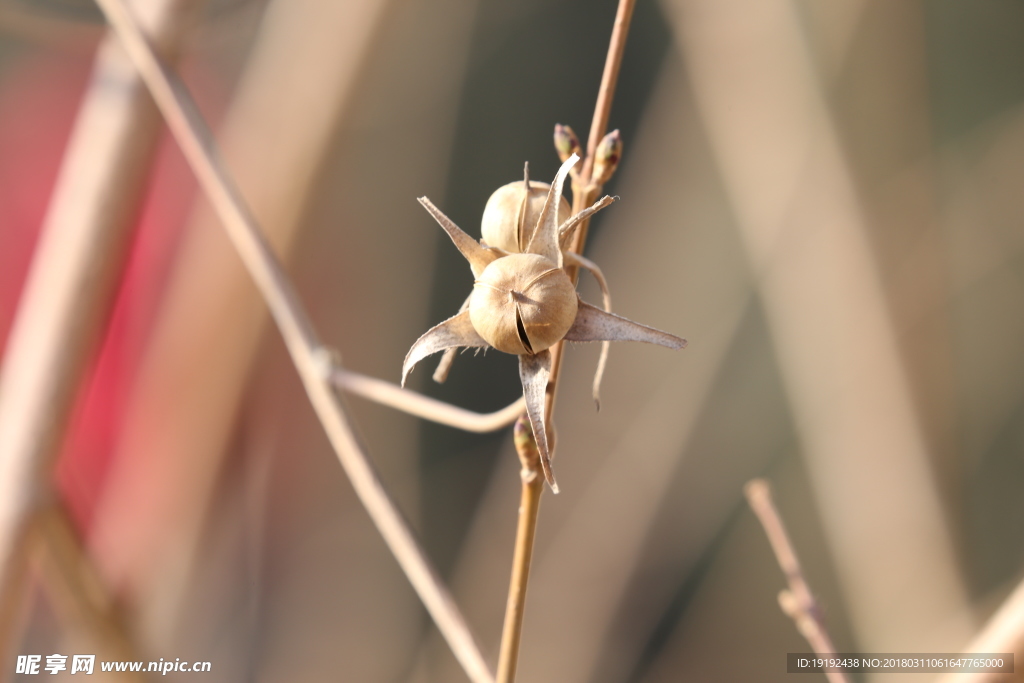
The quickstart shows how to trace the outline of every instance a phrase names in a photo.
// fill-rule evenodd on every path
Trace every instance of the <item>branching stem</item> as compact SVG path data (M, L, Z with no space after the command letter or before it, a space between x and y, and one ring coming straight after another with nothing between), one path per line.
M744 490L748 501L763 527L779 564L788 581L789 588L780 592L779 597L780 608L795 622L798 629L818 655L825 657L835 656L835 648L828 633L817 604L804 577L801 566L783 523L773 502L770 488L766 480L756 479L747 483ZM840 671L825 671L830 683L850 683L848 676Z
M330 373L330 380L336 387L375 402L430 421L470 432L481 433L493 432L512 424L526 408L523 396L506 407L492 413L477 413L418 393L389 382L336 367Z

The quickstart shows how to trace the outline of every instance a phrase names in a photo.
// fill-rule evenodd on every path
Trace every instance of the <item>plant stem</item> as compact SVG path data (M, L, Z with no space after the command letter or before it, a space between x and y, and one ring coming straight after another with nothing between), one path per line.
M588 139L587 152L580 178L589 181L593 167L594 153L606 132L629 29L635 5L637 0L620 0L617 10L597 100ZM585 203L576 212L591 204ZM581 253L577 248L573 250ZM574 192L574 204L576 199Z
M323 349L290 281L223 164L210 131L181 80L157 57L123 0L97 0L107 19L117 32L165 118L172 133L265 300L278 327L313 406L328 437L360 500L470 679L477 683L490 683L494 679L458 607L382 483L353 430L348 415L337 398L319 359Z
M580 175L573 180L573 215L587 208L597 199L603 187L591 183L591 174L593 169L594 153L606 132L628 33L636 0L620 0L615 19L588 139L587 152ZM564 347L562 341L552 347L553 360L550 379L547 389L546 424L551 424ZM582 220L576 229L569 250L583 255L590 219ZM575 283L578 276L578 267L568 266L566 270Z
M497 679L501 683L513 683L517 667L530 566L541 497L545 484L540 474L539 457L530 468L517 441L517 449L523 462L523 485L511 579L501 643ZM573 215L590 206L601 191L601 186L590 183L594 152L606 132L628 32L636 0L620 0L617 11L589 135L587 153L580 175L573 180ZM549 382L546 390L545 423L548 427L550 446L554 446L552 418L564 346L562 341L552 347L553 362ZM579 254L583 253L589 222L587 217L577 227L569 250ZM578 276L578 267L568 266L566 270L575 283Z
M382 380L334 366L329 379L338 388L411 415L469 432L486 433L501 429L513 423L524 412L525 400L521 397L511 404L492 413L479 413L461 408Z
M788 580L789 588L779 593L780 608L796 623L798 629L819 656L828 657L835 655L835 648L828 633L817 604L804 577L801 566L783 523L773 502L769 484L764 479L755 479L746 484L744 491L750 505L763 527L780 566ZM850 680L844 672L826 670L826 676L831 683L849 683Z
M541 496L544 489L545 481L541 471L539 455L529 422L525 415L518 420L515 429L516 448L523 466L521 472L522 488L511 578L508 596L496 679L498 683L513 683L516 674L528 582L531 564Z

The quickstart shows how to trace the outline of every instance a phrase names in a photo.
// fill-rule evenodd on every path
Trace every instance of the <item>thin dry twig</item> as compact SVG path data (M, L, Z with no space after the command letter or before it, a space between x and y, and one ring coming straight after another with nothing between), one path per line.
M505 621L502 634L498 672L498 680L507 683L514 680L518 659L523 616L533 544L543 483L523 478L522 500L517 528L516 546ZM592 205L601 191L601 186L591 182L595 152L606 131L629 28L636 0L620 0L617 11L589 135L587 154L581 172L573 178L573 215L578 214ZM543 422L548 425L552 450L554 445L552 417L564 348L564 342L558 342L551 348L552 366L546 390L546 401ZM590 216L579 222L569 249L577 254L583 253ZM569 265L566 269L575 282L578 277L578 268Z
M591 182L595 151L606 133L627 36L636 0L620 0L617 11L588 140L587 151L580 174L572 180L573 195L572 214L576 214L585 210L595 202L603 187ZM560 342L551 348L553 359L550 379L547 388L546 422L550 425L553 412L562 362L564 344ZM576 228L569 249L577 254L583 254L590 220L587 216ZM570 265L566 270L575 282L578 277L578 268Z
M593 170L595 153L600 142L606 133L614 96L636 0L620 0L615 18L603 73L588 139L587 152L580 175L582 180L589 181ZM582 253L583 240L577 238L575 252ZM587 201L579 208L574 207L574 213L582 210L593 202ZM593 192L594 198L599 193L600 187ZM576 200L574 191L574 205Z
M421 394L389 382L344 369L336 367L330 372L330 380L336 387L375 402L430 421L470 432L481 433L493 432L512 424L525 410L525 400L521 397L506 407L491 413L477 413Z
M153 643L172 640L188 609L187 595L204 554L202 547L223 466L259 348L272 326L266 307L209 204L202 195L188 198L192 206L176 240L175 254L161 288L160 303L134 372L126 407L110 456L114 465L104 479L104 490L90 525L90 549L102 562L104 574L127 600L138 602L132 625ZM287 265L301 233L340 123L350 115L353 96L393 0L325 4L316 0L270 0L265 3L242 3L233 11L208 15L203 32L232 42L248 31L242 15L258 11L259 23L227 107L217 124L218 143L223 157L279 259ZM396 439L412 439L413 426L407 424L391 433ZM128 61L127 70L137 78L134 66ZM400 315L380 322L393 325ZM141 501L135 493L148 491Z
M835 649L827 630L817 604L804 577L800 564L780 516L774 505L769 484L764 479L754 479L745 485L744 492L751 507L763 526L776 558L788 581L789 588L781 591L778 597L781 609L794 621L798 629L818 655L824 657L835 656ZM826 670L826 675L831 683L849 683L850 679L841 671Z
M471 680L489 683L494 679L458 607L384 487L352 429L348 417L320 369L317 352L322 348L292 285L222 163L211 134L183 83L155 54L123 0L97 0L110 24L114 27L151 92L187 160L263 296L278 327L315 410L359 498Z

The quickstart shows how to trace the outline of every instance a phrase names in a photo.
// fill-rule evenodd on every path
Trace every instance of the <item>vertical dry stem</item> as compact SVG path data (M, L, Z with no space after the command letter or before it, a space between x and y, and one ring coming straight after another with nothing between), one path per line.
M545 482L541 472L539 452L528 418L523 414L515 425L514 438L516 449L522 465L521 475L522 489L512 571L506 609L497 673L497 683L513 683L516 674L529 575L531 566L540 502Z
M637 0L620 0L615 19L588 139L587 152L580 175L573 180L573 214L588 208L600 194L602 187L591 183L595 150L606 133L618 77L625 48L626 40L634 9ZM551 424L564 347L560 342L552 347L553 361L549 383L547 388L546 423ZM578 254L583 254L590 218L582 220L577 228L569 249ZM566 267L567 271L574 281L578 276L578 268Z
M480 683L489 683L494 679L459 609L385 489L359 441L318 360L319 341L291 283L223 165L212 136L180 79L158 59L123 0L101 0L97 2L118 34L162 112L174 136L269 307L316 412L356 492L383 537L471 680Z
M543 490L543 478L536 475L536 468L531 480L525 475L528 469L525 458L522 499L517 529L516 547L505 621L502 636L498 673L500 683L513 683L517 664L526 592L540 500ZM617 11L588 140L588 149L581 173L573 182L573 214L577 213L590 206L599 194L602 186L590 183L593 166L594 153L606 130L625 47L626 39L636 0L620 0ZM545 424L549 425L550 443L554 445L553 411L564 346L563 342L559 342L551 348L553 360L550 378L546 391ZM589 218L583 220L577 228L570 249L578 254L583 254ZM578 268L568 267L567 271L574 281L578 275Z
M756 479L747 483L744 492L751 507L763 526L777 560L788 581L789 589L780 592L779 601L781 608L796 624L798 629L818 655L826 657L835 655L835 648L830 638L816 602L805 579L797 556L773 501L769 485L765 480ZM845 673L837 671L825 671L830 683L850 683Z
M597 100L588 139L587 152L580 179L589 181L593 169L594 155L598 145L606 133L615 91L624 53L626 41L635 5L637 0L620 0L617 10ZM573 211L576 212L589 206L591 202L583 202L583 206ZM577 237L577 244L581 247L585 238ZM596 196L599 188L592 193ZM574 249L577 253L581 253L579 249ZM584 231L585 226L579 229ZM574 191L574 204L576 199Z

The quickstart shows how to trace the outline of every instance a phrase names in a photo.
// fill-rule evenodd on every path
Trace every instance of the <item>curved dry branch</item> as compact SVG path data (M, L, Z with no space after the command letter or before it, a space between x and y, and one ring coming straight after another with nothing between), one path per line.
M124 0L97 0L143 78L184 155L265 300L280 331L315 410L359 498L470 679L479 683L490 683L495 679L452 596L415 538L403 516L389 496L353 430L348 417L320 369L317 352L322 347L292 285L223 164L209 130L182 81L157 57Z
M491 413L478 413L435 399L386 381L336 367L330 374L331 382L340 389L375 402L430 421L470 432L481 433L492 432L511 425L525 409L525 402L522 397L506 407Z

